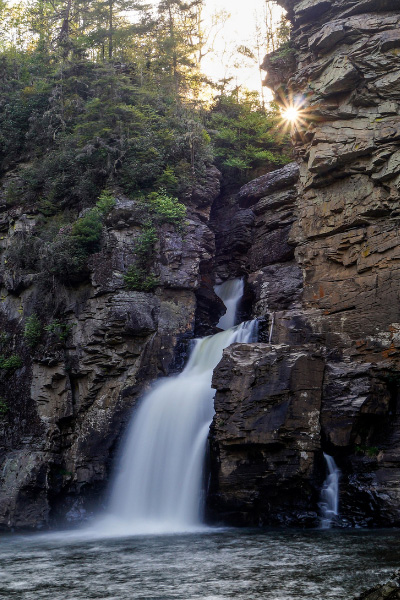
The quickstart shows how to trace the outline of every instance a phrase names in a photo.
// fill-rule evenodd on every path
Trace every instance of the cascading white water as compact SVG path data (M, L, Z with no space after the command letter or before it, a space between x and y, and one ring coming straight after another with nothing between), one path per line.
M113 485L108 516L102 522L103 526L117 533L154 533L186 531L200 526L202 521L202 484L204 459L209 427L214 414L213 403L214 392L211 387L212 372L222 357L224 348L235 342L251 342L256 334L257 321L247 322L214 335L196 341L187 365L181 374L157 382L149 393L144 396L132 418L116 478ZM236 280L217 287L227 307L227 314L224 323L234 323L236 308L243 291L243 282Z
M334 519L338 517L339 513L339 486L340 472L332 456L330 456L324 453L324 457L327 465L328 473L321 492L321 501L319 505L321 510L321 526L323 529L330 528Z
M233 280L229 280L221 284L214 287L215 293L219 296L226 306L226 312L219 320L217 327L226 330L234 326L236 317L237 307L239 302L243 295L244 287L243 279L235 279Z
M271 313L270 316L271 320L270 324L269 339L269 344L272 344L273 333L274 329L275 319L275 313Z

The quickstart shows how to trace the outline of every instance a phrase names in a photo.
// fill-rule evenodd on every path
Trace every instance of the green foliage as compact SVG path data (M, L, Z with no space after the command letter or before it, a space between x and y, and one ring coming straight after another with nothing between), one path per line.
M176 175L173 167L169 165L165 168L163 172L157 180L156 185L161 189L165 189L167 193L172 193L176 192L179 183L179 179Z
M114 208L116 204L116 200L111 192L107 190L103 190L100 195L98 200L96 204L96 208L100 214L100 215L104 217Z
M41 251L41 256L36 266L36 270L40 272L45 279L49 280L54 277L66 283L73 283L78 282L86 278L88 272L87 267L87 263L88 253L87 248L88 244L83 237L83 244L68 233L58 233L52 241L47 243L43 243ZM92 245L96 248L98 247L97 243Z
M72 239L76 242L77 246L84 253L90 254L99 250L102 230L102 220L100 212L96 208L90 210L82 217L75 222L72 227L71 234Z
M39 343L42 333L42 326L41 322L38 317L34 312L31 316L26 319L25 327L23 336L27 344L30 348L34 348Z
M182 225L186 216L186 208L183 204L179 202L177 198L168 195L165 189L161 189L159 192L153 192L148 195L148 203L150 210L160 222L173 223L177 228L182 227Z
M4 90L0 94L0 170L6 171L13 161L25 161L24 167L17 171L22 183L20 190L9 189L14 204L21 196L29 201L41 199L39 207L44 214L68 207L80 208L93 204L105 187L115 183L126 193L135 193L139 190L151 191L163 185L172 194L187 193L204 173L206 166L212 159L211 146L205 135L201 117L183 104L178 107L169 87L161 91L153 74L148 82L136 75L133 67L129 78L124 74L118 73L112 65L91 63L83 60L61 65L45 64L39 75L34 64L16 61L11 65L5 56L5 73L1 73L1 59L0 55L0 73L5 81ZM23 80L25 69L32 84L28 87Z
M27 273L40 273L43 278L48 281L54 277L68 283L75 283L84 279L87 275L87 259L91 254L100 250L103 222L105 218L115 205L116 201L110 191L103 191L94 207L86 211L84 215L72 223L67 221L72 220L73 216L66 211L62 214L52 214L47 216L44 221L39 223L34 235L17 238L7 251L5 263L8 268L15 269Z
M10 372L22 367L23 363L22 359L17 355L12 355L8 357L3 356L5 355L0 355L0 369L3 369Z
M355 448L355 452L358 454L370 457L370 458L374 458L379 454L380 450L378 447L374 446L357 445Z
M144 268L139 267L135 264L129 267L127 272L124 276L124 280L126 285L128 289L136 291L149 292L153 291L159 284L158 279L153 272L148 273Z
M141 235L137 239L135 245L135 263L128 268L127 272L124 276L124 281L129 290L151 292L159 285L158 279L151 268L154 257L155 249L155 245L158 240L156 229L151 223L147 223Z
M0 417L2 417L6 415L9 411L9 407L5 399L4 398L0 398Z
M243 182L250 179L256 174L256 170L261 167L265 170L266 166L278 167L290 161L290 157L283 154L284 140L277 127L278 121L278 110L273 107L267 112L262 108L256 94L247 93L241 99L237 94L223 95L218 98L210 115L209 126L213 139L217 166L222 172L226 180Z
M153 258L154 252L154 247L158 240L158 236L155 227L148 222L140 236L136 239L135 248L135 255L143 262L149 261Z
M57 337L59 341L64 342L66 341L72 329L72 325L58 321L53 321L48 325L44 327L45 331L49 332Z

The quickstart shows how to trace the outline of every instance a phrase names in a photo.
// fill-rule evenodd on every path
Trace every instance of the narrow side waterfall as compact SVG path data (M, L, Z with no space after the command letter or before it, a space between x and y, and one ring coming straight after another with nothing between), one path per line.
M321 527L324 529L330 528L335 518L337 518L339 514L339 486L340 472L332 456L330 456L324 453L324 456L328 470L328 474L323 486L321 493L321 501L319 505L321 510Z
M150 392L141 399L131 421L116 478L113 485L109 511L103 524L114 532L125 534L160 533L185 531L201 526L204 500L202 486L205 451L209 428L214 412L213 401L214 391L211 387L212 372L222 357L224 348L235 342L250 342L256 336L257 322L247 322L214 335L196 341L187 365L181 374L158 381ZM217 287L227 307L224 323L233 324L237 305L243 291L243 282L235 280Z
M269 344L273 343L272 342L274 328L275 320L275 313L271 313L271 320L269 334Z

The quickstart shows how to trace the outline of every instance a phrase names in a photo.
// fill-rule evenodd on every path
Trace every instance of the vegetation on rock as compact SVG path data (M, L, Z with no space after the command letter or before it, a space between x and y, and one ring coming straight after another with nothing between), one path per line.
M32 348L36 347L40 340L42 333L42 324L35 312L31 316L26 319L24 331L23 335L26 342L29 347Z

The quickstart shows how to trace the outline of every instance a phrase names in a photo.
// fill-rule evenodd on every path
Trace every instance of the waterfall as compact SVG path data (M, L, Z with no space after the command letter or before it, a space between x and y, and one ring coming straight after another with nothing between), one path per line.
M332 523L339 514L339 486L340 472L332 456L330 456L324 453L324 456L328 470L328 474L323 485L321 493L321 500L319 505L321 510L321 527L324 529L331 528Z
M275 321L275 313L270 313L271 319L270 329L269 334L269 344L271 344L272 343L273 333Z
M244 287L243 279L236 279L232 280L229 280L221 284L214 287L215 293L219 296L226 306L226 312L220 319L217 326L222 329L227 330L235 325L236 313L239 302L243 295Z
M257 321L251 321L196 341L187 365L181 374L168 377L155 383L151 391L140 400L131 420L116 477L112 489L108 514L102 525L122 534L158 533L184 531L198 527L202 524L203 501L202 484L205 452L209 428L214 412L213 402L214 392L211 385L213 371L222 357L224 348L235 342L251 342L256 334ZM237 305L243 292L243 281L235 280L216 287L227 307L227 314L222 318L224 324L234 324Z

